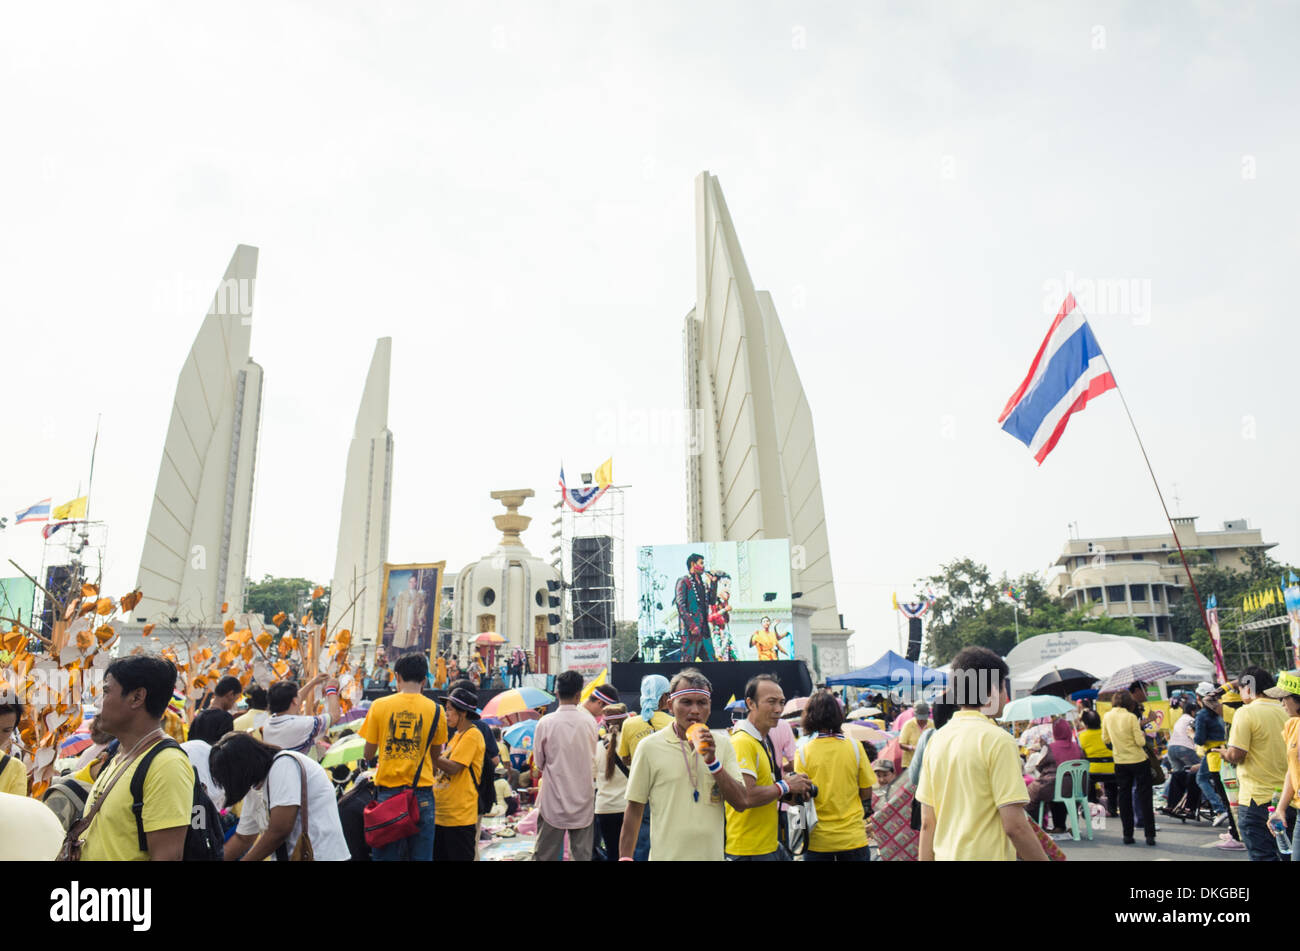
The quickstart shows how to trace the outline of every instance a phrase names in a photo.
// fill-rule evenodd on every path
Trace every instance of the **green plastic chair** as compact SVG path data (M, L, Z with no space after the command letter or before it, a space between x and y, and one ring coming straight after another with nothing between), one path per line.
M1090 811L1087 795L1090 781L1089 776L1090 763L1085 760L1066 761L1057 767L1055 788L1053 799L1062 802L1067 806L1071 835L1075 842L1081 839L1078 829L1079 809L1083 809L1084 825L1089 841L1093 840L1093 834ZM1069 776L1072 796L1063 796L1063 781ZM1041 802L1038 817L1038 825L1042 827L1045 802Z

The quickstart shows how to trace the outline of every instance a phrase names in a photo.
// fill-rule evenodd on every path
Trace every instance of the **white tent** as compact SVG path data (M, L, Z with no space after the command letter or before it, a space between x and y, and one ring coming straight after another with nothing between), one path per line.
M1102 635L1102 639L1087 643L1034 667L1012 672L1012 693L1017 696L1029 691L1040 678L1054 669L1077 668L1103 680L1124 666L1151 661L1161 661L1178 665L1180 670L1166 679L1176 682L1193 682L1213 679L1214 669L1212 662L1190 646L1176 643L1151 641L1138 637L1119 635Z

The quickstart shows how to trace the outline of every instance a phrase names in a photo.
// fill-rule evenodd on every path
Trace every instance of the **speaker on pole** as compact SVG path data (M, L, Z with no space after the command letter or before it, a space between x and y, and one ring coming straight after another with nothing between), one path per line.
M922 641L922 620L918 617L910 617L908 621L908 645L906 655L908 661L914 662L919 661Z

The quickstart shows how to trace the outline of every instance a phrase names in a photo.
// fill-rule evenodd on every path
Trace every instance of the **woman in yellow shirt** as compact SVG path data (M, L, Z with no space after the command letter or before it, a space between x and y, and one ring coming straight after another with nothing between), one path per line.
M1152 799L1152 779L1145 748L1146 737L1136 713L1136 703L1128 691L1120 690L1113 695L1113 706L1101 720L1102 741L1112 749L1124 844L1134 844L1134 813L1133 792L1136 788L1142 812L1146 842L1150 847L1156 844L1154 813Z
M1118 801L1114 762L1111 751L1103 742L1101 728L1101 718L1094 709L1083 710L1080 716L1081 727L1077 739L1090 765L1090 777L1089 802L1098 802L1097 788L1099 784L1104 788L1107 802L1107 812L1110 817L1118 817Z

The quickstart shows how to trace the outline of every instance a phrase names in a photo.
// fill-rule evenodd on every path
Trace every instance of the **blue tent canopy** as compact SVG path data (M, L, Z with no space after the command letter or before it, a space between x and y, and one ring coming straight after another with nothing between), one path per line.
M827 677L827 685L841 685L887 689L902 689L907 691L946 684L946 676L942 671L911 661L892 651L888 651L871 665L842 675Z

